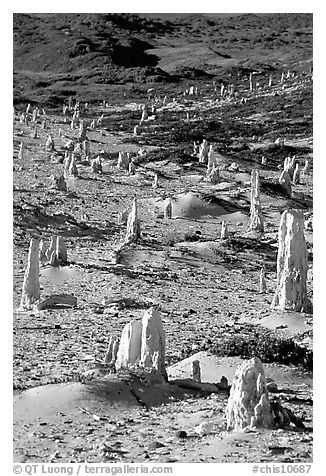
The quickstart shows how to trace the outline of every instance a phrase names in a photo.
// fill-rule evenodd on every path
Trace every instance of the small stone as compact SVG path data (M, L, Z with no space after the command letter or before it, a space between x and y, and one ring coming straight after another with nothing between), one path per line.
M176 432L176 436L179 438L184 439L188 437L188 435L186 431L182 430L179 430Z
M158 441L154 441L152 442L148 445L149 450L150 449L156 449L161 448L166 446L162 443Z

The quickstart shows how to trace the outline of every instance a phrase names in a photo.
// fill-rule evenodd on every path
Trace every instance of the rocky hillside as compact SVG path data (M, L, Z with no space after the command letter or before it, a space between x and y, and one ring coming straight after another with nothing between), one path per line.
M33 101L56 105L64 96L90 94L89 100L93 99L92 91L111 92L107 85L124 84L178 83L186 78L208 79L229 74L236 76L249 70L273 69L312 61L312 14L279 14L261 15L249 14L222 18L205 16L197 14L161 18L131 14L50 14L41 16L30 14L14 14L14 102Z

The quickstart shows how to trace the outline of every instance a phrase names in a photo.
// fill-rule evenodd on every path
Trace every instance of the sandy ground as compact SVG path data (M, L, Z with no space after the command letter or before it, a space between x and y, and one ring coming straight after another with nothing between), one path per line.
M62 173L63 146L69 138L77 138L78 129L72 130L57 112L47 112L47 129L38 128L38 138L32 138L33 128L14 119L14 387L14 461L76 461L245 462L270 461L309 462L312 458L311 376L307 370L297 369L301 378L293 379L291 367L281 367L281 354L291 366L298 364L300 352L310 352L312 347L312 316L270 311L276 279L277 233L281 213L286 207L301 208L309 216L312 212L312 171L294 186L292 200L264 186L261 193L266 232L262 235L248 233L250 198L250 171L258 167L265 182L277 179L287 151L280 148L266 167L259 165L260 153L256 162L231 151L220 159L227 165L238 162L238 172L221 171L221 183L213 186L204 181L205 169L192 154L192 144L182 145L183 161L178 154L175 142L169 155L171 124L183 122L186 99L179 99L145 124L140 137L134 140L132 131L139 113L133 105L118 111L109 109L107 127L88 132L93 156L104 150L103 174L95 175L88 165L78 164L79 178L67 180L68 192L48 190L49 175ZM241 355L241 345L261 331L269 334L271 348L260 351L263 362L274 362L282 402L301 418L307 429L259 430L244 434L226 434L224 416L227 393L204 395L167 384L166 388L147 389L116 375L97 375L87 384L79 382L83 372L100 367L111 335L118 337L127 322L142 315L153 304L159 305L166 333L167 365L171 365L203 349L217 355L223 343L225 355ZM67 244L69 265L59 268L42 267L40 273L42 298L58 292L77 296L77 308L26 312L18 311L30 237L35 236L48 241L53 234L63 236ZM113 248L124 238L125 226L117 223L117 212L130 209L134 196L138 198L141 240L124 251L120 265L113 264ZM208 96L192 100L196 115L214 118L241 108L237 99L216 103ZM149 154L132 176L116 168L118 151L137 151L142 143ZM286 138L302 162L312 156L311 135L289 133ZM250 138L252 144L265 147L279 136L279 125L276 120L265 138ZM294 80L279 92L295 103L297 93L309 85ZM308 296L312 297L312 231L305 231L309 255ZM202 421L214 421L213 434L199 436L194 429ZM171 221L162 216L163 206L169 196L173 198L173 215ZM259 275L262 264L266 269L267 293L259 294ZM49 132L53 136L56 150L54 154L45 151L44 145ZM228 221L230 236L227 240L220 240L221 220ZM149 404L144 407L135 396L138 387L147 395ZM24 159L17 158L20 142L24 144ZM286 354L290 342L298 346L293 354ZM157 189L152 187L154 172L159 174ZM88 115L98 117L100 109L93 107ZM118 119L122 121L122 132L116 129ZM180 437L178 431L186 431L187 438ZM64 137L57 137L60 127ZM265 114L271 119L274 111Z

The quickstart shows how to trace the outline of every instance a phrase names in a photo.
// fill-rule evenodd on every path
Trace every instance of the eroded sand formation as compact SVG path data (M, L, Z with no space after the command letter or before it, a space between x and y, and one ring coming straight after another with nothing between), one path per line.
M33 308L33 305L39 301L40 297L39 267L39 240L32 238L30 244L27 265L25 272L20 307L23 310L29 310Z
M226 410L227 429L238 431L248 427L254 427L254 426L267 428L271 427L273 421L266 383L263 365L259 358L255 357L243 363L237 370L232 384Z
M152 383L157 382L166 381L167 377L165 367L165 335L160 314L158 310L151 308L145 312L141 321L133 320L126 324L122 332L116 356L116 359L112 350L114 341L110 339L108 351L105 359L106 363L112 363L115 358L115 366L116 370L137 368L142 369L149 378Z
M256 231L264 232L264 222L261 208L260 193L260 188L259 173L257 170L253 170L251 174L251 197L250 220L250 229Z
M304 232L304 216L302 212L298 210L285 210L282 215L279 228L278 239L277 274L277 282L276 289L272 305L273 308L283 309L290 309L299 312L308 312L311 308L311 303L307 295L307 289L306 285L308 266L308 256Z

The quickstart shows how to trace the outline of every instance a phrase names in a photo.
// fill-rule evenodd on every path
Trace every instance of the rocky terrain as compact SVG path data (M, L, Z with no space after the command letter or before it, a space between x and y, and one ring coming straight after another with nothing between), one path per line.
M313 141L312 134L312 14L243 15L226 18L192 15L163 20L139 15L53 14L45 16L14 14L14 136L13 140L14 282L14 460L25 462L116 462L312 462L312 314L270 309L276 287L279 222L283 211L290 208L304 212L308 258L307 293L311 300L313 287L312 204ZM202 364L202 382L218 383L224 374L231 385L236 365L246 358L259 357L266 367L266 374L275 385L273 392L300 420L302 426L253 430L247 433L227 433L224 414L229 389L213 392L173 385L173 379L190 377L189 360L197 355ZM170 383L164 388L144 386L135 376L111 373L109 382L103 361L111 336L119 338L124 325L154 305L160 310L166 335L166 364ZM77 297L77 306L25 311L19 309L30 240L33 236L48 243L53 235L65 238L68 260L64 266L40 266L41 298L64 293ZM67 141L78 142L79 126L70 127L77 102L90 145L89 157L79 154L76 177L66 176L67 192L50 188L51 176L63 174ZM125 237L126 227L119 214L130 211L134 196L137 200L141 238L122 250L118 264L113 253ZM265 233L250 231L251 172L258 169L261 183L260 198L265 224ZM207 164L199 162L197 147L205 138L214 148L220 168L217 184L208 182L206 172ZM285 157L295 157L302 171L289 196L279 182ZM133 172L116 167L121 151L135 158ZM194 429L207 420L215 427L206 433ZM168 199L172 198L172 219L163 216ZM98 156L103 169L96 173L90 163ZM260 292L260 272L265 269L266 291ZM222 221L227 222L228 238L221 239ZM140 123L144 104L149 116ZM33 123L31 114L35 108L40 109ZM45 146L50 134L55 147ZM30 103L30 116L22 117ZM226 91L221 97L221 83Z

